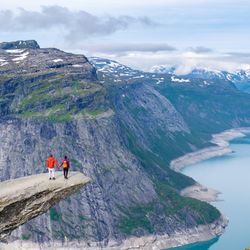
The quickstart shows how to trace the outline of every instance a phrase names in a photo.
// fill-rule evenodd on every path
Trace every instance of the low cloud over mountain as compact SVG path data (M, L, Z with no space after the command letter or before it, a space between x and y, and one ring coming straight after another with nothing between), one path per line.
M58 6L43 6L40 11L32 11L21 8L19 8L17 12L10 10L0 10L0 22L1 24L0 31L9 32L19 32L43 30L56 28L57 29L61 29L67 40L74 41L92 36L104 35L108 35L120 30L124 30L133 25L152 26L157 25L151 19L145 16L135 17L127 15L113 16L99 16L93 15L85 11L81 10L74 11L64 7Z

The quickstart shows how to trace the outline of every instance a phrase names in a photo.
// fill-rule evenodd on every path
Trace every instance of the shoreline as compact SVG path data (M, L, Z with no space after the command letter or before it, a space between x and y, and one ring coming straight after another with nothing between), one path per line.
M170 162L170 168L177 172L181 172L184 168L202 161L232 153L234 152L230 147L230 141L231 141L237 138L242 138L246 136L250 131L250 127L244 127L240 128L237 128L226 130L220 133L212 135L212 139L210 141L215 145L197 151L185 154L185 155L175 159ZM177 241L175 233L170 236L162 235L164 236L155 236L155 240L153 244L150 245L150 248L140 248L146 250L153 249L158 250L166 248L170 248L177 247L200 242L205 242L213 239L220 236L224 233L225 229L229 222L227 218L222 215L219 219L213 223L206 225L199 226L195 228L186 230L178 234ZM221 201L218 197L222 192L215 190L211 188L208 188L197 182L196 184L188 187L180 191L180 195L197 199L203 201L208 202ZM141 249L136 247L131 248L119 248L124 250L131 249ZM143 237L146 242L147 237ZM200 227L202 229L200 232Z
M209 141L216 145L215 146L211 146L194 152L188 153L171 161L170 164L170 168L177 172L179 172L184 168L190 165L206 160L216 157L222 156L233 152L231 148L230 147L230 143L233 139L245 137L247 133L250 133L250 128L239 128L237 129L232 129L216 134L212 135L212 139Z
M92 242L88 246L86 242L72 241L63 243L56 241L49 244L43 244L39 245L33 242L27 242L19 240L8 244L0 244L0 249L3 250L13 249L14 250L39 250L44 249L53 250L57 249L62 250L73 250L77 249L88 250L139 250L137 249L146 250L161 250L165 248L170 248L200 242L207 241L214 238L218 237L223 233L228 222L227 219L222 216L217 220L210 224L205 225L201 225L185 230L176 231L175 234L167 235L169 234L159 235L151 235L138 238L137 237L133 237L126 239L121 243L114 241L109 242L108 246L103 247L104 243L102 242Z
M221 193L220 191L204 186L199 183L196 184L191 186L190 186L181 190L180 193L181 196L188 197L200 200L208 203L222 201L219 197Z
M246 134L250 133L250 128L237 128L235 129L230 129L217 134L212 135L212 139L209 141L216 145L215 146L211 146L197 151L185 154L185 155L175 159L170 162L170 168L177 172L181 172L185 168L191 165L198 163L202 161L229 154L234 152L230 147L230 141L237 138L242 138L246 136ZM182 196L194 198L202 201L209 202L222 201L218 198L221 192L204 186L199 183L197 183L184 189L179 192Z

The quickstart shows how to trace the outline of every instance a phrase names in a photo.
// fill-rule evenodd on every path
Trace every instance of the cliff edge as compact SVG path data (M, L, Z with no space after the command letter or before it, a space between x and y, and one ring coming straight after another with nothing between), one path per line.
M52 206L61 200L64 199L71 194L77 191L91 180L80 172L71 172L69 179L65 180L62 174L57 174L56 180L49 180L47 174L41 174L5 181L0 184L0 241L13 230L33 218L47 211Z

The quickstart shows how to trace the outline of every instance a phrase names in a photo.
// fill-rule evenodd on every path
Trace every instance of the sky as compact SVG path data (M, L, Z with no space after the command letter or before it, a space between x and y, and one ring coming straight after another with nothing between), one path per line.
M70 52L113 59L132 67L144 70L149 70L156 65L175 66L179 74L188 73L193 69L199 67L217 70L226 70L233 71L241 69L250 69L250 49L249 45L250 37L250 0L131 0L122 1L114 0L31 0L9 0L1 3L0 10L0 41L10 41L36 39L41 47L55 47Z

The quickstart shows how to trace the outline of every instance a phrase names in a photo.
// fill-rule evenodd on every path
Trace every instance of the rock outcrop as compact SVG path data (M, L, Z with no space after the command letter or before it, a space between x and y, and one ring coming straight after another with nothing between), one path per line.
M34 40L25 40L27 41L19 40L21 41L7 42L0 43L0 49L8 50L13 49L25 49L23 48L27 49L29 48L30 49L39 49L40 47L36 41Z
M33 218L46 212L51 207L61 200L65 199L71 194L79 190L83 186L89 182L89 178L78 172L71 172L69 177L66 181L62 174L57 173L56 180L48 180L48 175L44 174L34 175L26 177L5 181L0 184L0 240L1 240L12 231L19 226L25 223Z

